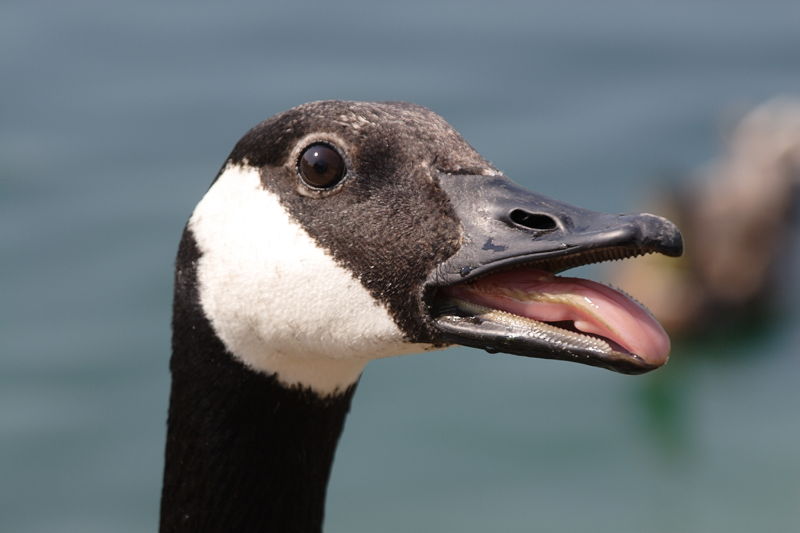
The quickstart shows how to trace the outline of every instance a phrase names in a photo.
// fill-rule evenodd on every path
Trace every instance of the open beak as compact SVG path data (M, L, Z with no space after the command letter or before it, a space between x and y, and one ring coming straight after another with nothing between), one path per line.
M458 251L437 267L426 282L425 293L433 322L440 335L438 341L477 347L492 352L502 352L532 357L568 360L633 374L646 372L662 365L668 358L669 340L661 327L641 305L619 291L588 280L555 276L559 272L581 265L657 252L670 256L682 255L682 239L677 227L666 219L651 214L615 215L595 212L571 206L525 190L503 176L460 175L440 173L437 177L442 189L448 196L462 225L462 243Z

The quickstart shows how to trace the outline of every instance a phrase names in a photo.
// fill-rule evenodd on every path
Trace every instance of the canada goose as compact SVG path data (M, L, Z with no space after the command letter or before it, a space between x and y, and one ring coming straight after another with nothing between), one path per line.
M641 261L621 263L613 271L614 283L635 294L673 335L704 336L713 328L739 327L744 323L752 325L755 317L774 306L780 266L791 248L793 232L792 215L797 209L800 189L800 101L787 99L777 99L762 104L743 117L729 136L725 154L700 173L699 179L686 184L674 185L657 203L660 211L668 213L680 224L687 239L687 252L683 260L666 262L654 255Z
M670 341L649 314L617 292L591 281L557 277L555 273L577 265L653 252L679 256L683 244L675 225L655 215L606 215L569 206L521 189L481 157L439 115L413 104L327 101L305 104L268 119L249 131L238 143L188 221L177 256L173 318L172 380L161 513L161 532L266 531L318 532L322 525L325 493L334 452L360 373L370 359L458 344L526 356L569 360L635 374L654 369L666 361Z

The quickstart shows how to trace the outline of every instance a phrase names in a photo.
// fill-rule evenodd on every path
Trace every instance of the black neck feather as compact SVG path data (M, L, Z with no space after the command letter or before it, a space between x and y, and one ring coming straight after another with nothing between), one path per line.
M228 353L204 316L197 299L195 268L198 252L191 234L187 229L181 244L177 264L173 324L172 378L160 523L161 532L319 532L322 526L325 494L335 450L355 387L337 396L323 399L308 390L285 388L273 377L252 371Z

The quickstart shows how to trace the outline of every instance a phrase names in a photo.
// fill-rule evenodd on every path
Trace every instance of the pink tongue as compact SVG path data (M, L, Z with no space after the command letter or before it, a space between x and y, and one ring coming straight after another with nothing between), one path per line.
M485 277L470 285L456 285L446 291L457 298L544 322L572 321L577 330L602 336L613 341L652 365L660 365L667 361L671 342L660 324L644 309L625 295L606 286L586 279L559 277L543 271L527 270L505 272Z

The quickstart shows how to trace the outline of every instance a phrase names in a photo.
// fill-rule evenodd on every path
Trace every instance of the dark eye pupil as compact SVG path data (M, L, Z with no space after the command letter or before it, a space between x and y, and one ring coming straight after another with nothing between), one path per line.
M309 185L316 188L328 188L333 186L341 180L345 172L345 165L339 153L334 149L328 145L323 143L316 143L306 148L302 154L299 161L299 172L304 181Z

